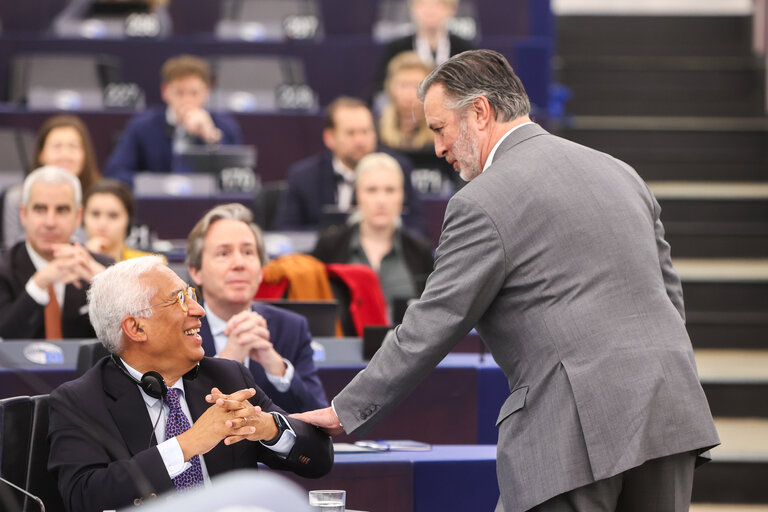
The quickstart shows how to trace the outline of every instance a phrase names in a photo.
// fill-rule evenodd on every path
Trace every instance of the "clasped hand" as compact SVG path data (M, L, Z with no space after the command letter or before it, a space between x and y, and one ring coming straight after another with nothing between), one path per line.
M93 277L103 271L105 267L96 261L81 244L55 244L53 248L53 260L45 267L34 274L35 283L43 289L57 282L62 282L66 284L71 284L77 288L82 288L83 284L91 281Z
M269 440L275 437L279 431L271 414L263 412L259 406L253 406L247 401L257 393L253 388L244 389L228 395L223 393L215 386L205 400L212 405L198 418L189 430L176 437L184 454L184 459L188 460L195 455L205 454L223 440L226 445L230 445L245 439L252 441Z
M262 316L255 312L248 310L234 315L229 319L223 333L229 337L226 346L218 355L225 358L242 362L248 357L263 366L266 372L272 375L283 376L286 370L285 364L281 356L275 350L270 340L270 333L266 321Z

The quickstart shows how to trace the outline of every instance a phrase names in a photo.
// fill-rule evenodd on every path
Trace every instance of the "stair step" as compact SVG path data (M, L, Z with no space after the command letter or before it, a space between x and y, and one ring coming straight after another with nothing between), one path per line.
M768 349L768 316L763 312L709 312L703 313L692 311L686 311L686 326L693 345L697 349Z
M712 461L699 467L696 472L694 480L693 498L694 502L721 503L768 504L768 487L764 486L768 478L768 419L760 418L729 418L715 417L715 421L722 444L711 451Z
M645 180L695 179L764 181L768 180L768 118L723 118L659 117L574 116L568 120L568 124L554 128L555 133L567 139L610 154L633 166Z
M672 254L678 258L759 258L768 255L768 222L739 222L687 221L666 221L666 211L661 211L665 229L665 238L672 248Z
M570 89L572 96L566 105L566 112L573 115L688 116L764 116L764 65L759 59L738 57L723 58L683 57L569 56L554 59L556 80Z
M718 504L708 503L692 503L689 510L691 512L768 512L768 505L735 504L735 503Z
M715 417L715 422L722 444L711 451L713 462L751 462L768 463L768 419L756 418L729 418Z
M768 401L764 398L768 396L768 350L709 350L695 349L695 355L700 378L713 415L720 417L753 417L768 418Z
M758 315L768 315L768 259L695 259L675 258L673 262L682 282L686 311L700 313L743 312Z
M647 182L657 199L729 199L733 200L746 199L768 199L768 183L752 182L726 182L704 181L695 182L673 181L651 181Z
M763 283L768 283L768 259L732 259L728 258L718 259L692 259L676 258L673 263L681 279L687 282L717 282L726 283L741 282L752 283L756 282Z
M715 349L695 349L695 354L700 380L704 383L733 384L768 384L768 350L737 350ZM764 440L768 443L768 437Z
M631 16L561 15L556 18L557 53L561 55L672 55L712 56L748 55L751 50L751 15L745 14L730 16Z

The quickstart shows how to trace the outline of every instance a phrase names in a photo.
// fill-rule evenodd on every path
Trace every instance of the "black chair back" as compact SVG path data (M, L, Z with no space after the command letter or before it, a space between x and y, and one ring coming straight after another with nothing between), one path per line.
M0 400L0 476L20 487L25 488L27 473L28 453L30 442L33 408L32 402L28 396L19 396ZM24 495L0 481L0 510L22 510L24 499Z
M109 355L109 353L102 343L97 340L90 340L81 342L78 352L77 360L76 373L77 377L81 376L98 362L102 358Z
M48 472L47 466L49 451L48 433L49 419L49 395L32 396L33 413L27 475L26 480L26 489L32 494L43 500L46 512L64 511L64 505L58 490L56 477ZM27 497L24 505L23 512L36 512L40 510L39 505Z

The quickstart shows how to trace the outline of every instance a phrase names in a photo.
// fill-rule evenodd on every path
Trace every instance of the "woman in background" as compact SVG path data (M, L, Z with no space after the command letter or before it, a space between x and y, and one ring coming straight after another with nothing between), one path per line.
M130 189L120 181L109 179L105 179L88 189L83 200L84 211L83 216L83 225L88 236L88 240L85 245L91 252L103 254L110 256L117 262L127 259L149 255L148 253L127 247L124 241L129 234L134 210L133 196Z
M370 266L378 275L383 292L391 311L394 300L418 298L422 292L427 278L433 267L432 248L428 242L400 225L404 197L403 186L404 180L402 170L394 158L384 153L372 153L361 159L356 169L355 188L358 209L351 215L347 226L334 226L321 233L312 255L325 263L358 263Z
M47 119L38 131L34 149L32 169L47 165L61 167L79 178L83 192L101 179L89 131L80 118L70 115L58 115ZM8 188L5 194L3 202L3 246L8 249L17 242L25 239L25 232L20 220L19 212L22 198L22 185L18 184ZM80 228L74 235L76 241L84 242L86 237Z
M385 82L385 91L389 101L382 111L379 123L380 140L383 144L394 149L407 151L420 150L434 151L434 137L426 122L423 107L418 98L417 92L419 83L430 73L431 67L423 62L416 52L408 51L399 54L390 61Z

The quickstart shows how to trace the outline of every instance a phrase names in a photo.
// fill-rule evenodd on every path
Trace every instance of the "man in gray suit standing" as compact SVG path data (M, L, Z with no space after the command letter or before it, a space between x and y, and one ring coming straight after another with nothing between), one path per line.
M390 412L472 327L476 329L507 376L511 393L500 410L497 473L501 495L497 511L688 511L697 456L720 442L698 377L692 347L685 329L681 282L673 269L656 199L632 168L608 155L553 136L529 119L530 104L522 84L502 55L485 49L458 54L433 71L419 87L428 122L435 135L435 148L469 183L449 201L434 268L420 301L409 308L401 325L389 335L366 369L335 397L331 407L299 416L334 433L363 433Z

